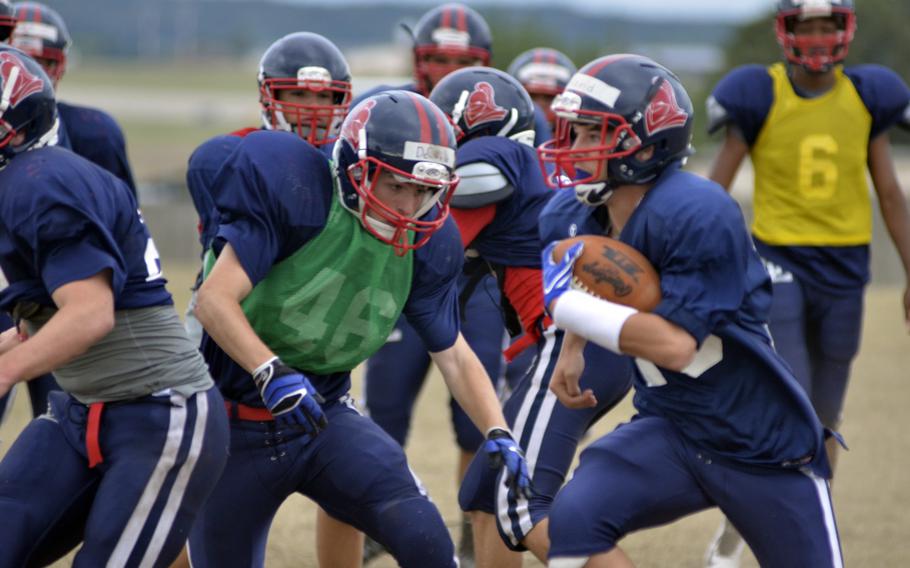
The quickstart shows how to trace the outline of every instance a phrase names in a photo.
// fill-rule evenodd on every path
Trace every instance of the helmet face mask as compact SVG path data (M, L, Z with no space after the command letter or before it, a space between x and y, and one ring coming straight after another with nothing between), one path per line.
M617 186L652 183L669 164L691 154L692 119L693 113L691 101L676 75L649 59L638 55L621 54L599 58L580 69L569 82L565 91L554 99L551 107L557 117L555 137L538 148L538 154L547 184L553 187L574 187L580 200L589 205L604 203Z
M292 132L316 146L329 144L337 140L338 132L350 105L352 90L348 65L338 48L325 38L317 34L306 32L297 32L284 37L272 44L263 56L258 77L262 123L264 128Z
M379 240L394 247L397 254L401 255L424 245L435 231L442 227L449 213L449 204L459 179L454 172L456 140L451 123L439 108L419 94L403 91L387 91L365 100L352 110L342 125L340 136L333 149L333 156L340 195L345 208L356 216L366 230ZM412 211L384 199L389 184L403 186L402 191L412 191L423 197Z
M777 40L781 46L788 62L814 74L826 73L845 59L856 31L856 19L852 0L818 0L799 2L792 0L782 0L779 5L775 25ZM827 20L833 23L833 28L825 33L800 33L800 27L813 20Z
M418 22L413 30L414 46L414 74L416 85L421 94L427 95L441 79L450 73L464 67L481 65L488 66L491 60L491 35L487 23L477 12L461 4L453 3L440 6L426 13Z

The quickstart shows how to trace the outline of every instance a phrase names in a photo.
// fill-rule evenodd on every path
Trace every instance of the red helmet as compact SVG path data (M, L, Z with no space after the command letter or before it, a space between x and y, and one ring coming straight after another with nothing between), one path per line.
M423 15L413 30L414 46L414 72L416 85L421 94L427 96L438 81L447 74L463 67L474 65L488 66L491 59L491 33L485 20L476 11L462 4L452 3L437 7ZM464 64L450 64L435 62L431 59L435 56L464 57L475 60Z
M856 21L853 0L781 0L778 5L775 28L778 42L782 47L787 60L791 63L800 66L813 73L824 73L845 59L856 30ZM833 18L838 29L834 34L816 35L795 35L794 30L795 23L814 18Z

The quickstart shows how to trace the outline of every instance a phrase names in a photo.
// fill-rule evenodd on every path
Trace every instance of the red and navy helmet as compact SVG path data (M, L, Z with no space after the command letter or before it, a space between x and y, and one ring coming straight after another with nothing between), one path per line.
M68 50L71 44L71 39L64 21L56 11L38 2L22 2L13 4L18 22L10 43L40 62L55 86L65 73Z
M0 45L0 168L4 167L8 161L20 153L56 142L57 128L57 112L53 86L51 81L39 64L23 52L8 45ZM20 140L18 135L24 135Z
M343 205L359 219L366 230L382 241L395 247L400 254L418 248L427 242L432 233L441 228L449 212L449 204L459 179L454 172L456 141L454 130L447 116L435 105L423 96L409 91L391 90L365 99L350 111L342 126L339 138L333 149L335 172ZM374 196L373 190L381 172L391 173L398 181L426 186L432 189L419 209L411 216L401 215Z
M856 19L853 0L781 0L778 5L775 27L778 43L782 46L786 59L791 63L802 67L811 73L824 73L845 59L856 31ZM832 18L838 30L832 34L816 35L812 34L798 35L794 33L795 23L814 18Z
M569 57L555 49L544 47L538 47L526 51L518 55L509 66L507 72L518 80L524 87L533 99L547 103L541 105L544 109L551 124L555 122L555 116L549 108L552 98L564 90L569 80L576 71L576 67Z
M261 59L258 78L262 122L265 129L276 129L294 132L315 146L321 146L335 141L341 124L348 110L352 95L350 68L340 50L330 41L319 34L308 32L298 32L284 36L269 47ZM331 104L301 104L280 100L280 93L296 91L329 92L332 96Z
M429 98L451 118L456 127L456 135L460 143L482 136L502 136L533 145L535 110L529 95L516 79L503 71L488 67L468 67L450 73L435 86Z
M7 0L0 0L0 42L7 42L11 34L16 26L17 20L15 16L15 12L13 8Z
M548 183L554 187L574 186L579 199L592 206L606 201L615 186L650 183L672 162L690 155L693 123L693 106L685 88L672 72L648 58L630 53L598 58L581 68L570 80L565 90L553 100L552 108L557 116L557 126L554 139L541 145L538 151L545 173L550 165L555 166L555 176L546 175ZM577 123L600 126L600 143L594 147L574 148L574 131L572 126ZM582 172L577 164L596 162L597 167L595 172ZM653 155L643 162L639 152L653 146Z
M477 65L489 66L492 55L492 37L486 21L474 10L460 3L449 3L433 9L422 16L413 30L414 48L414 72L417 89L426 96L438 81L450 72L466 66ZM435 58L465 58L465 63L436 61Z

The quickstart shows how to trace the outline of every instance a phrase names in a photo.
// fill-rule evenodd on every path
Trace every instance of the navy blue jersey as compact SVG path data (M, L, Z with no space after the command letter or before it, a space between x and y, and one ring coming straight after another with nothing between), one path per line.
M549 204L540 212L538 227L541 250L552 242L569 238L579 235L609 235L609 229L608 217L604 207L593 208L580 202L577 198L574 188L555 189Z
M757 65L748 65L733 70L718 83L709 102L709 131L715 131L727 125L735 125L750 148L754 148L765 128L774 128L771 109L787 102L776 101L774 81L768 67ZM833 293L863 286L869 279L869 245L851 243L839 246L814 246L796 241L768 245L758 240L757 245L763 258L794 273L803 282ZM876 65L860 65L836 70L837 85L843 80L854 89L858 97L856 105L862 105L862 114L869 113L869 132L850 132L848 136L869 136L864 144L896 125L910 128L910 89L892 70ZM819 96L819 104L828 105L831 121L854 109L841 107L843 102L824 100ZM859 206L851 203L845 206L856 215L861 215ZM768 226L780 226L779 217L775 216ZM864 173L860 171L857 183L864 184ZM865 165L864 156L858 156L859 168ZM844 231L831 230L836 235L845 235ZM859 190L866 202L865 188ZM817 133L807 129L806 136ZM842 171L840 179L847 179ZM797 96L806 99L798 91Z
M540 251L537 235L538 218L541 211L554 192L547 187L537 163L537 157L533 148L506 138L490 136L474 138L458 148L456 155L456 166L460 167L474 163L487 163L497 168L514 190L508 197L496 204L496 214L492 222L483 229L471 244L485 260L498 265L540 268Z
M635 406L642 415L658 415L670 420L687 439L724 459L772 467L809 465L824 477L830 474L824 451L822 428L807 397L781 358L775 352L765 326L770 305L770 279L753 247L737 204L719 185L671 166L647 193L623 229L620 239L644 253L660 275L662 300L654 312L686 330L697 340L700 350L693 363L682 374L657 367L652 363L637 358ZM593 219L599 209L569 205L570 192L563 192L553 199L541 216L541 235L565 233L567 223L580 234L592 227L599 234L602 223ZM561 206L579 215L575 220L554 211Z
M211 194L211 188L216 174L227 158L240 142L241 137L231 134L216 136L202 143L193 153L189 159L186 176L187 187L196 210L199 216L199 239L204 251L211 245L212 240L217 232L218 222L218 212Z
M47 147L18 155L0 174L0 264L1 274L0 309L10 311L18 302L35 302L44 306L54 306L50 295L62 285L90 277L106 269L112 270L112 285L116 310L172 304L171 296L165 288L157 252L149 233L138 212L135 198L123 182L105 170L63 148Z
M125 138L116 121L108 114L98 109L59 102L57 104L59 119L65 131L69 147L76 153L110 172L125 182L135 196L136 188L127 156Z
M213 193L222 220L213 246L217 250L229 242L253 285L265 278L272 266L289 257L316 236L325 227L334 189L332 174L324 153L292 134L281 132L255 132L243 139L226 161L214 180ZM451 219L425 245L415 251L411 289L403 312L432 352L441 351L453 345L459 331L456 282L463 260L463 251L457 227ZM226 397L246 404L262 406L259 394L248 373L235 363L206 335L203 340L202 348L216 381ZM316 388L328 399L338 398L350 388L349 372L327 375L308 375Z

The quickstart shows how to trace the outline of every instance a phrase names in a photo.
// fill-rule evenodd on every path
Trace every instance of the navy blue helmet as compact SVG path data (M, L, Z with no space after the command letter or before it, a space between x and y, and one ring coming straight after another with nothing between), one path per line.
M261 59L258 78L262 121L265 128L294 132L315 146L325 145L334 141L349 107L352 95L350 70L342 53L332 42L319 34L308 32L298 32L284 36L269 47ZM302 91L329 94L325 101L300 103L282 99Z
M57 127L57 112L53 86L51 81L39 64L24 53L8 45L0 45L0 167L4 167L8 161L18 154L56 141Z
M360 220L366 230L382 241L393 246L402 254L425 244L433 232L441 228L449 212L449 204L458 180L454 172L456 141L454 130L448 118L437 106L421 95L409 91L391 90L365 99L352 109L342 125L339 138L333 149L333 162L343 205ZM423 203L413 215L403 215L387 206L375 196L373 191L380 176L384 172L392 175L397 182L416 184L428 188ZM413 240L408 232L416 233Z
M63 19L56 11L45 5L37 2L21 2L13 5L18 22L10 41L12 45L25 52L41 64L52 81L56 85L65 73L68 50L71 44L71 38Z
M512 138L532 145L534 137L534 107L529 95L517 79L502 71L488 67L468 67L450 73L436 85L430 95L430 100L452 118L460 144L479 136L500 136Z
M430 10L421 17L413 30L414 50L414 73L417 89L426 96L438 82L447 74L462 67L474 65L489 65L492 57L492 37L486 21L474 10L460 3L449 3Z
M554 99L552 107L557 116L557 127L554 139L542 145L537 152L545 168L548 163L555 166L556 176L547 176L549 185L575 187L579 199L592 206L604 202L617 185L650 183L672 162L690 155L694 113L690 98L680 81L672 72L648 58L630 53L600 57L582 67L572 78L564 91ZM599 126L600 142L597 146L574 149L574 127L576 123ZM579 164L596 162L596 171L583 176ZM651 156L643 160L639 152L650 147L654 149Z

